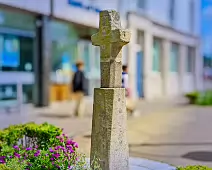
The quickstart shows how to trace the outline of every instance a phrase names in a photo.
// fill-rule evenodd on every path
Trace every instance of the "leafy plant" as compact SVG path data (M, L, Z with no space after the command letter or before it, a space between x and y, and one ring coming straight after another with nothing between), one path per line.
M182 167L178 167L177 170L212 170L212 168L206 167L207 166L202 166L196 165L198 166L192 166Z
M188 93L184 96L188 98L190 104L195 104L199 96L199 92L195 91L195 92Z
M196 104L201 105L212 105L212 91L207 91L203 93L201 94L203 95L200 95L196 103Z
M4 164L0 164L0 170L14 170L8 167L8 166Z
M5 129L0 131L0 149L3 147L1 146L7 144L5 145L11 146L21 143L22 145L26 145L26 147L31 146L39 146L39 148L48 148L48 145L51 145L54 141L56 136L58 136L62 134L62 130L59 128L53 125L46 123L40 124L30 123L26 123L28 124L12 125Z

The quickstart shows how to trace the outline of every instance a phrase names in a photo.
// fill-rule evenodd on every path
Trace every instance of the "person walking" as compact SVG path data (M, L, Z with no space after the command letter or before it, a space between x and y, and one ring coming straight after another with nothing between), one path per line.
M126 90L126 103L127 113L130 113L131 117L132 116L135 109L136 102L134 102L134 101L130 99L130 93L129 80L128 71L128 67L127 65L123 65L122 68L123 72L122 73L122 88L125 88Z
M122 77L122 88L125 88L126 90L126 97L129 97L129 93L130 95L129 91L129 87L128 83L129 85L128 80L129 82L128 77L128 66L124 65L123 65L122 70L123 68Z
M79 117L83 116L85 110L85 106L84 97L87 92L87 88L88 88L87 82L84 73L84 63L82 61L78 61L76 64L76 67L77 69L73 77L72 85L75 101L76 99L76 105L75 116Z

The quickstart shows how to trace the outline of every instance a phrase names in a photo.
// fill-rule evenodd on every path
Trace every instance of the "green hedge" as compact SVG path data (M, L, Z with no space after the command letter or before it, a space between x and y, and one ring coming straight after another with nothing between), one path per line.
M177 170L212 170L212 168L211 168L204 166L188 166L186 167L178 167Z

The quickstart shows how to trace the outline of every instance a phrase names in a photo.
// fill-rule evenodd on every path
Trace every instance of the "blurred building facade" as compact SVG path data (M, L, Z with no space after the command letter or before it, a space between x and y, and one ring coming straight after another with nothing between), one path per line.
M0 96L2 100L8 100L15 97L15 93L16 89L15 84L20 81L23 85L23 89L26 102L34 101L37 106L48 105L50 95L53 101L57 99L53 93L60 86L68 89L71 76L75 69L74 64L78 59L82 59L85 63L85 69L86 75L89 81L89 90L88 94L92 95L94 87L99 87L100 79L99 48L91 45L90 36L98 30L99 11L106 9L115 9L121 12L122 26L130 29L132 33L132 38L130 44L124 48L123 63L129 65L129 69L130 85L133 98L143 97L149 100L164 97L171 97L181 95L186 92L202 88L202 59L200 53L201 49L200 42L200 0L162 0L158 1L152 0L45 0L0 0L0 51L1 55L0 60ZM60 96L61 100L69 98L65 92Z

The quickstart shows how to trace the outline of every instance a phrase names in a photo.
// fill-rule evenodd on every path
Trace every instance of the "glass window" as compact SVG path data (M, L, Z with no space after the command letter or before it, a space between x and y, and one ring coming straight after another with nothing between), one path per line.
M0 85L0 101L4 101L15 100L17 99L17 86L14 84L3 84L5 85Z
M187 54L187 72L191 72L190 73L194 71L194 68L195 64L194 66L195 62L194 64L195 60L195 48L191 47L188 47Z
M15 71L32 72L33 70L33 49L34 47L32 38L15 36L7 34L0 34L0 70L5 71Z
M20 13L16 11L11 11L3 9L0 9L0 26L19 29L24 30L35 30L35 17L31 15L23 13ZM28 24L23 24L26 23Z
M51 30L52 50L52 60L51 58L52 64L52 69L51 67L52 75L52 81L55 82L62 81L62 83L69 83L71 78L71 71L75 71L75 63L78 57L78 36L77 32L74 27L73 24L59 21L52 21L51 24ZM61 74L56 74L59 73Z
M33 101L33 85L31 84L23 84L22 88L23 92L23 103L32 103Z
M15 102L16 104L17 100L17 85L15 84L3 84L5 85L0 85L0 108L2 104L3 105L7 104L7 101L10 105L12 103L10 102ZM23 95L23 103L32 103L33 99L33 85L31 84L24 84L22 85Z
M171 47L170 62L170 71L173 72L177 72L178 70L178 65L179 61L178 63L179 52L179 48L178 44L172 43Z
M146 7L146 0L137 0L137 4L138 8L145 9Z
M83 60L85 65L85 72L86 76L91 77L94 71L92 71L96 65L94 64L93 59L96 52L94 52L95 47L91 45L91 43L90 38L94 31L96 32L95 29L87 28L88 27L73 24L60 21L52 21L51 26L52 44L53 48L52 59L52 81L55 82L66 83L70 83L70 78L71 80L72 73L76 71L75 63L79 59ZM65 73L66 71L70 73L68 74L56 74L59 73ZM98 57L96 59L99 61ZM97 67L99 67L98 63Z
M161 53L161 43L159 39L154 38L153 49L153 69L152 67L153 71L160 71L160 67Z
M192 34L194 30L194 26L195 22L194 24L195 20L195 5L194 0L190 0L189 8L188 12L189 10L189 27Z
M173 25L174 24L175 14L175 0L170 0L170 4L169 15L170 24Z

